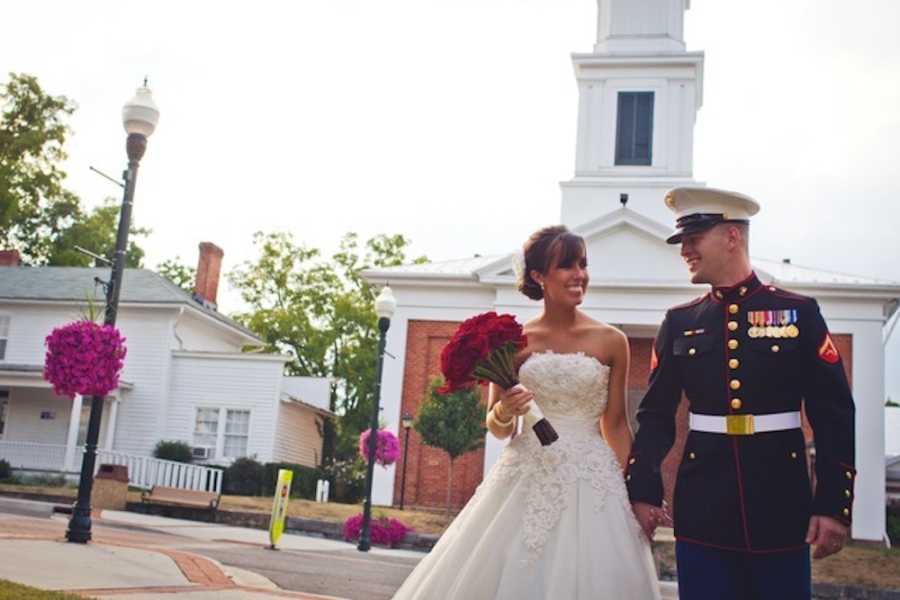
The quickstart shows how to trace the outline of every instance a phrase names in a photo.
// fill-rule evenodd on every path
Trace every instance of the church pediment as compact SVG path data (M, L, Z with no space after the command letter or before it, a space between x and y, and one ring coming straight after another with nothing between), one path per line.
M654 220L626 208L621 208L576 228L572 231L584 237L588 250L588 269L594 282L612 282L685 283L686 269L677 247L666 243L665 239L671 232L669 228ZM511 255L501 257L479 270L476 275L481 282L497 282L513 279Z

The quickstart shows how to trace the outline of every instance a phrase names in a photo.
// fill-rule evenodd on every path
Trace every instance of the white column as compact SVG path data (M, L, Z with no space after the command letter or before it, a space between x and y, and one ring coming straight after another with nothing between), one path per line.
M881 541L885 534L885 471L884 408L885 398L884 387L885 367L880 323L855 323L852 330L853 336L853 391L856 407L856 465L858 472L855 487L854 514L852 537L856 539Z
M63 469L70 471L77 471L79 466L75 464L76 458L76 447L81 417L83 396L77 394L72 402L69 424L67 435Z
M106 430L104 444L104 449L110 451L113 449L113 444L116 426L119 401L118 397L112 397L110 401L110 409L107 415Z

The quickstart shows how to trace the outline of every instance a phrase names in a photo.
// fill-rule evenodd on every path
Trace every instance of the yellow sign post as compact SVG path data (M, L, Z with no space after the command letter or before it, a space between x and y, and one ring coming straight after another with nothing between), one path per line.
M293 474L291 470L280 469L278 472L278 478L276 487L269 529L269 533L271 549L276 549L276 545L282 535L284 530L286 513L290 492Z

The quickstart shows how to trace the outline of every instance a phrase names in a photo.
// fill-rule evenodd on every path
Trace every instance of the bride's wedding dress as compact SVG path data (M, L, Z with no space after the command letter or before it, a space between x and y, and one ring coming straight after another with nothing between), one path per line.
M472 498L394 596L394 600L544 600L652 600L661 597L649 544L642 536L630 506L621 469L614 454L596 428L608 400L609 367L586 354L533 353L520 368L520 382L535 393L535 399L560 436L551 446L542 447L530 429L511 440Z

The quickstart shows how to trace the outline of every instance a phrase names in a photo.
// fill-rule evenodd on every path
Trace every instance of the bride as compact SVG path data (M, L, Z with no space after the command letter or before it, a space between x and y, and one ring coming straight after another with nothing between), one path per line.
M628 340L620 330L594 320L578 309L589 284L584 240L561 226L543 228L531 236L524 246L524 268L518 269L520 291L533 300L543 300L543 313L524 325L529 344L518 357L521 388L507 393L491 385L486 427L499 439L513 437L472 498L394 596L394 600L518 600L561 599L652 600L661 597L649 545L633 515L623 479L623 468L630 451L631 435L626 419L625 394L629 360ZM527 414L529 402L536 402L560 436L554 444L544 447L529 428L514 436L517 418Z

